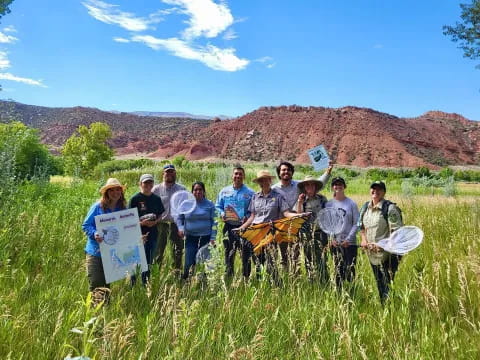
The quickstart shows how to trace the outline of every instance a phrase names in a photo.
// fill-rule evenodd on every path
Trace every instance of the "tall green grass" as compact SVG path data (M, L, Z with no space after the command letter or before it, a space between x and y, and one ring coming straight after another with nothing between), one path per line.
M103 179L69 184L29 184L17 188L0 207L0 359L54 359L82 355L100 359L311 359L319 358L374 359L427 359L448 358L471 359L480 358L480 201L471 197L403 197L400 190L388 192L401 205L406 223L421 227L425 233L424 244L403 259L395 281L391 299L384 308L379 304L377 291L367 258L360 253L354 288L339 294L333 285L323 287L302 275L296 278L285 276L282 287L271 286L267 279L244 283L238 272L232 283L225 283L221 267L211 274L206 282L179 283L173 275L170 264L153 270L151 286L145 289L138 285L133 290L127 282L113 283L111 304L97 309L90 308L83 250L86 241L80 226L89 207L96 199ZM230 182L230 169L199 167L189 171L178 169L179 180L188 186L195 180L205 180L209 197L213 199L219 189ZM113 174L129 184L128 195L135 193L138 176L143 170L159 174L159 170L150 167L133 172L121 171ZM353 180L348 189L359 202L368 198L368 183L355 185ZM248 182L254 177L257 168L247 168Z

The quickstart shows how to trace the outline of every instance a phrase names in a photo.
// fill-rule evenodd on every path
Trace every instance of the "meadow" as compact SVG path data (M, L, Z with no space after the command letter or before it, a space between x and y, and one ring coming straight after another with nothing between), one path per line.
M367 256L359 254L355 286L339 294L333 284L323 287L303 276L293 278L283 273L283 286L277 287L264 280L243 281L238 272L231 283L224 282L222 265L209 275L206 283L194 281L186 285L172 276L170 258L162 268L154 267L151 284L146 289L139 285L132 289L128 282L113 283L111 301L107 306L91 308L84 263L85 238L80 226L89 207L99 196L98 189L110 175L128 184L127 198L137 191L136 183L141 172L152 172L159 179L161 164L100 174L89 180L56 177L49 181L34 181L21 185L11 182L2 184L2 200L0 209L0 359L61 359L83 355L92 359L458 359L479 359L480 353L480 185L451 183L442 186L395 180L387 182L387 197L400 204L406 224L419 226L425 233L424 244L403 259L394 284L392 296L385 307L381 307ZM230 183L231 168L228 164L194 164L178 168L178 181L189 187L194 180L204 180L208 197L213 200L220 189ZM347 193L360 205L368 199L369 179L363 176L347 177ZM262 165L247 166L247 184L254 188L251 180ZM300 168L294 177L301 180L310 170ZM218 261L221 265L223 247L219 246ZM334 169L334 173L345 175L345 171ZM330 199L328 188L322 192Z

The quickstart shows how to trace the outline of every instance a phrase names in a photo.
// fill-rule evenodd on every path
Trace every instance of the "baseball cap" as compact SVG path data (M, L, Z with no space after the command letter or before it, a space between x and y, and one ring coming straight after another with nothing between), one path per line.
M170 170L175 170L175 166L172 164L166 164L168 165L164 165L163 170L166 171L172 169Z
M332 187L335 183L339 183L343 184L344 187L346 187L346 183L344 179L341 177L336 177L332 179L331 183Z
M140 183L142 183L148 181L154 181L154 179L153 175L149 174L145 174L141 175L140 179Z
M385 191L386 193L386 186L384 182L382 181L376 181L371 184L370 188L379 187Z

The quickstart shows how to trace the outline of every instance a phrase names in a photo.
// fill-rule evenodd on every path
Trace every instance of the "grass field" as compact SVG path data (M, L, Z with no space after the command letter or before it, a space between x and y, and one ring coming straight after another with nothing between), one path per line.
M151 286L145 289L138 285L133 289L125 282L113 283L111 304L93 310L89 305L83 251L85 239L80 226L89 207L98 198L98 190L105 179L84 181L56 177L51 183L36 183L20 186L0 206L0 359L58 359L82 355L97 359L422 359L480 359L480 188L478 184L458 185L457 197L445 197L441 189L415 188L406 197L400 183L389 184L388 196L402 207L405 224L420 226L425 232L424 244L403 259L395 281L392 297L384 308L380 305L372 273L366 255L360 254L354 291L339 294L333 286L322 287L301 276L295 279L285 276L282 287L272 287L267 280L244 283L238 274L231 284L224 283L221 266L211 274L206 285L201 283L181 284L172 276L169 263L161 269L154 267ZM230 183L230 167L195 167L188 170L179 170L179 180L188 186L195 180L205 180L209 199L213 199L220 188ZM359 204L368 199L368 180L356 179L348 182L348 192ZM135 184L141 171L159 172L158 167L117 172L113 174L129 185L128 197L137 190ZM256 168L248 167L247 181L250 185ZM301 179L306 174L296 173L294 178Z

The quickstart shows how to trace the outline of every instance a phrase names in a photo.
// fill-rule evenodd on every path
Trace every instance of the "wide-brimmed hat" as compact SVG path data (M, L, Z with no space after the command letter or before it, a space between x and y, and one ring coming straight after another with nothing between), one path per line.
M317 179L313 176L306 176L303 181L299 182L297 185L297 186L302 193L305 192L305 184L311 182L315 184L317 188L316 191L317 193L323 186L323 182Z
M106 182L106 184L100 189L100 193L103 194L108 190L112 188L121 187L123 192L124 190L125 192L126 186L121 184L119 180L115 178L109 178Z
M257 177L251 181L255 182L253 183L258 183L259 180L263 178L269 178L273 180L275 177L271 175L271 173L267 170L261 170L257 172Z

